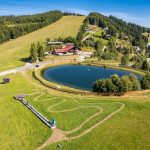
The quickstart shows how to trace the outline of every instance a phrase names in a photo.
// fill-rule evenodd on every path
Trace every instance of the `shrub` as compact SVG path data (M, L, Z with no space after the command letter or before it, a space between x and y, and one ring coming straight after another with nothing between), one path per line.
M150 73L146 74L141 80L141 85L142 89L150 89Z

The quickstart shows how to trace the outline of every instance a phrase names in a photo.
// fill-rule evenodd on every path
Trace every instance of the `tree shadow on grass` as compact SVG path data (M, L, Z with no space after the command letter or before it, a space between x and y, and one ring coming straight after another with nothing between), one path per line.
M31 58L30 57L26 57L24 58L20 58L19 60L23 62L31 62Z

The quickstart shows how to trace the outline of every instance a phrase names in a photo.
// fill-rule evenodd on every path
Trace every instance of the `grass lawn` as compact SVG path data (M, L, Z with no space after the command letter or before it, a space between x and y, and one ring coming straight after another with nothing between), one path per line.
M117 45L121 45L127 48L130 48L132 46L130 42L127 40L128 41L124 40L116 39L116 41Z
M103 30L101 29L98 30L98 31L93 34L93 36L97 37L101 37L102 35Z
M85 51L89 52L93 52L95 49L93 47L87 46L89 47L83 47L81 48L83 52L84 51L87 52Z
M150 137L150 122L149 118L150 112L150 100L148 95L131 97L106 97L84 96L69 94L58 92L54 90L48 89L36 81L31 75L32 71L28 73L10 75L11 83L6 85L2 84L0 86L1 95L0 100L0 149L33 149L37 147L46 141L51 134L51 130L44 125L41 121L19 102L14 100L12 97L17 94L22 93L36 93L33 95L27 96L26 100L45 116L50 119L55 116L57 123L57 127L64 131L71 131L76 128L83 124L82 127L70 133L66 136L71 137L77 136L83 133L115 111L119 109L122 102L126 106L119 112L107 120L102 124L93 129L92 131L76 139L65 142L59 142L63 147L63 149L68 150L72 149L76 150L80 149L85 150L90 149L88 150L107 149L141 149L148 150L150 147L149 141ZM58 143L45 147L46 150L50 149L55 150ZM86 120L91 117L91 118L86 123ZM47 91L43 90L47 89Z
M150 148L150 119L149 121L148 117L150 114L150 102L148 99L141 102L143 100L141 99L134 100L130 99L122 100L124 99L119 99L115 101L120 101L125 102L126 106L121 112L110 119L102 125L93 130L92 132L78 139L73 140L69 142L64 142L60 143L63 147L63 149L67 150L71 149L74 150L78 149L79 150L95 150L99 149L106 150L112 149L117 150L124 150L128 149L135 150L139 149L140 150L144 149L145 150L149 150ZM57 144L47 146L46 150L51 149L55 149Z
M12 98L17 94L24 93L30 93L34 92L35 87L28 83L26 81L20 74L15 74L17 75L12 75L8 76L11 78L11 83L6 85L4 84L0 84L0 136L0 149L2 150L9 149L13 149L17 150L24 149L31 150L35 148L46 140L51 134L51 130L46 126L34 115L23 105L18 101L17 101Z
M52 24L41 29L26 35L10 41L0 45L0 71L6 70L12 68L25 64L26 63L20 60L26 58L29 56L29 49L32 42L43 42L47 39L46 38L54 39L60 37L64 38L68 36L72 36L74 37L76 36L83 21L85 17L83 16L64 16L63 18L56 22Z
M146 32L144 33L143 34L143 35L148 36L148 33ZM148 41L150 44L150 35L149 33Z

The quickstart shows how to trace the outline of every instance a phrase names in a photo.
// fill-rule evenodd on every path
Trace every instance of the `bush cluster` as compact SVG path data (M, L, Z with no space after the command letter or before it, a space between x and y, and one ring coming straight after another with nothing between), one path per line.
M145 76L140 80L138 80L136 76L132 75L127 76L127 75L120 77L118 75L114 74L115 75L110 76L110 78L97 80L94 84L93 87L93 91L95 92L104 93L111 92L109 93L123 92L125 93L129 91L137 91L142 89L140 88L145 89L150 89L150 74L148 74Z

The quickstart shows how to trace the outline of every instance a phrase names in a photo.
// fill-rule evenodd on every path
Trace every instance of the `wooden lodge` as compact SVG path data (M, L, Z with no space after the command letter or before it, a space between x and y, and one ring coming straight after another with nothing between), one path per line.
M63 47L62 48L53 50L52 53L54 55L59 55L57 56L66 55L73 55L80 54L81 53L81 49L78 47L72 44L68 44Z

